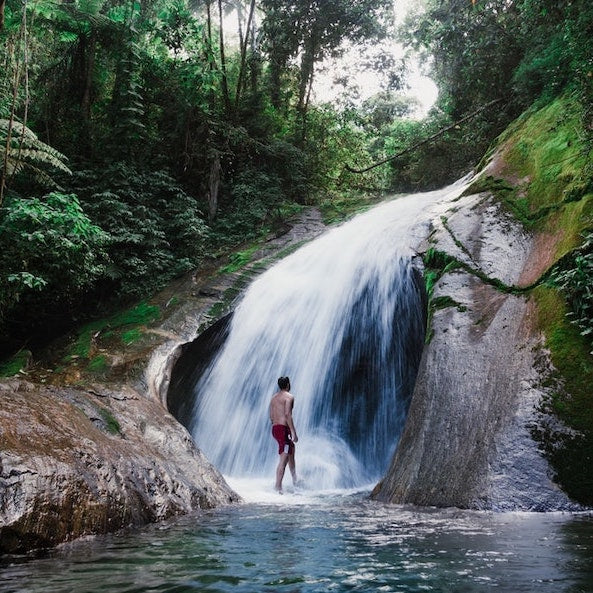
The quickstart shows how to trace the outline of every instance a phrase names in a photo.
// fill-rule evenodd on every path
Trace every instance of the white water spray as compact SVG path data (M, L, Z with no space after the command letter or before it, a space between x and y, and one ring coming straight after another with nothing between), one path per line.
M403 197L378 207L333 230L289 256L255 280L234 313L227 340L195 387L195 406L190 429L197 444L224 474L238 478L268 478L272 484L278 454L271 436L268 406L279 376L289 375L295 397L294 417L299 439L296 451L297 471L308 487L316 489L353 488L380 478L390 459L402 428L424 340L424 310L418 275L412 266L413 248L425 234L430 215L427 209L460 193L464 187L460 187Z

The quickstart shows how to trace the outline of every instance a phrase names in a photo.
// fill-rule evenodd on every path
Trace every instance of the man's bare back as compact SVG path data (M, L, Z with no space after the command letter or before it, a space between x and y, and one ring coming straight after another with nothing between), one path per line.
M294 396L285 390L278 391L280 392L275 393L270 402L270 419L273 425L283 425L289 427L293 442L297 442L298 440L292 417L292 412L294 404Z

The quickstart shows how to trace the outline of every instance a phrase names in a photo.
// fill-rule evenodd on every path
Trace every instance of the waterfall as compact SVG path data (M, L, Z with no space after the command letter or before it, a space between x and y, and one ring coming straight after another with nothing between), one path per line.
M413 249L427 233L428 209L462 191L450 189L399 198L375 208L334 229L285 258L254 281L244 295L233 316L226 341L195 385L195 403L189 428L197 444L224 474L235 477L269 477L271 482L278 459L277 448L271 436L268 406L280 376L289 375L295 400L294 419L299 438L296 450L297 471L308 486L319 489L357 487L380 478L388 465L402 429L424 341L425 317L421 276L413 265Z

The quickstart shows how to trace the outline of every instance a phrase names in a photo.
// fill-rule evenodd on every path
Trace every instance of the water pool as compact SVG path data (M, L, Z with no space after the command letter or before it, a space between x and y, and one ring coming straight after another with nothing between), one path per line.
M277 592L295 593L371 591L402 592L476 593L485 591L555 593L588 593L593 591L593 516L589 514L549 513L498 513L383 505L368 500L368 492L337 491L321 493L288 493L283 496L243 488L244 504L187 516L129 533L91 538L63 545L40 558L25 560L8 559L0 567L0 593L104 593Z

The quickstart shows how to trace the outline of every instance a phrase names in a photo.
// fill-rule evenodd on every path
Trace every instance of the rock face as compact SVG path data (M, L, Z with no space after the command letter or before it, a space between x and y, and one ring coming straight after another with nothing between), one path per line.
M23 552L34 548L47 547L82 535L106 532L159 520L200 508L210 508L239 500L220 475L194 445L189 435L161 405L130 390L94 392L63 388L45 388L18 381L2 384L0 415L1 464L0 469L0 552Z
M534 274L533 239L486 193L461 197L439 221L427 245L451 256L464 265L442 275L435 288L432 301L437 307L432 318L432 337L423 354L405 428L388 472L373 494L377 500L422 505L504 510L546 510L574 508L567 496L553 483L549 466L531 435L534 428L547 421L537 409L546 390L541 385L541 374L536 371L538 360L545 356L534 320L534 303L519 291L510 292L504 287L523 287L532 281Z
M270 239L258 251L245 271L220 274L212 268L174 282L150 301L162 314L156 322L142 327L142 339L131 345L92 335L91 346L106 362L106 368L97 375L81 357L71 357L71 362L64 364L64 353L56 349L53 360L31 365L27 380L0 381L0 553L18 553L54 545L83 535L105 533L165 519L174 515L236 502L240 499L198 449L187 431L170 412L181 413L167 400L171 369L183 350L233 308L231 304L254 272L268 265L284 251L323 232L325 228L318 211L306 211L279 235Z

